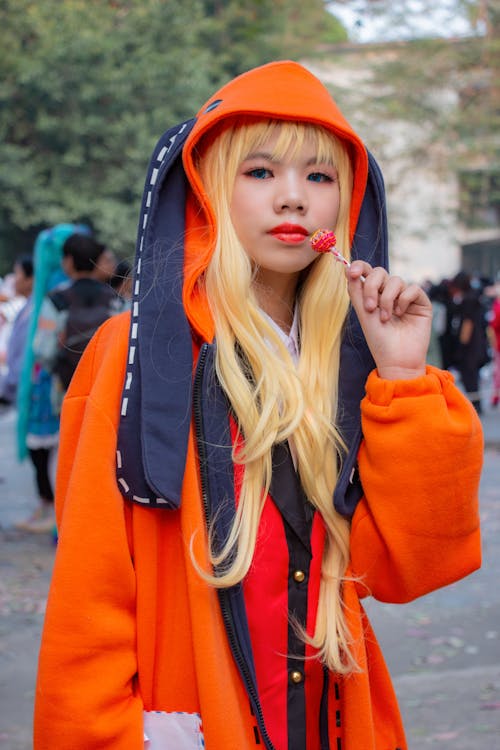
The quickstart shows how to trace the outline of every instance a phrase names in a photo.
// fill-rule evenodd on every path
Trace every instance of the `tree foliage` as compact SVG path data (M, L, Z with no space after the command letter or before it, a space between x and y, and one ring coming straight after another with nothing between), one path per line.
M200 51L196 58L183 52L196 42L192 22L198 12L196 3L160 3L148 2L108 3L97 0L75 0L38 3L25 0L8 0L0 16L8 48L2 77L1 155L2 225L27 230L62 221L88 219L102 237L120 250L124 247L130 251L141 188L140 179L155 134L185 116L187 106L202 99L207 86L206 72L208 55Z
M446 154L457 170L485 166L500 168L498 132L500 105L500 5L497 0L443 0L437 3L432 0L421 0L417 3L407 0L392 2L385 0L344 0L343 5L355 6L362 17L384 14L388 28L413 28L417 37L418 23L415 12L411 13L411 8L418 4L421 13L429 12L437 6L448 13L461 9L470 22L470 34L462 38L443 38L438 28L433 36L422 36L401 43L393 43L374 60L370 70L370 90L375 93L366 104L371 120L413 123L419 127L421 138L414 145L418 152L408 143L408 155L422 159L435 157L434 144L446 145Z
M206 21L202 34L202 45L210 50L216 71L222 72L225 77L230 78L244 70L274 59L298 59L311 52L321 43L334 43L347 40L347 35L341 24L326 11L323 0L310 0L306 3L301 0L263 0L243 3L238 0L231 2L224 0L205 0L204 5Z
M215 87L249 67L282 57L297 59L321 38L336 41L346 34L325 10L322 0L302 4L295 0L258 0L241 4L238 0L43 0L4 0L0 8L3 50L0 59L0 188L3 196L0 208L0 272L5 272L17 251L29 249L38 230L58 222L86 220L95 228L97 234L123 257L133 252L142 183L154 141L166 128L194 114Z

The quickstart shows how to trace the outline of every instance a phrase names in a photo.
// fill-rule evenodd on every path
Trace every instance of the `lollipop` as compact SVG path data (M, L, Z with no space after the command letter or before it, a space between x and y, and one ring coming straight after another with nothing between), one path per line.
M333 254L335 258L349 267L350 263L346 260L338 250L334 249L337 241L334 232L330 230L318 229L311 235L310 242L313 250L319 253L329 253Z
M335 249L336 241L336 237L333 231L324 229L318 229L311 235L310 242L313 250L319 253L331 253L335 258L337 260L345 265L345 266L350 267L350 263L339 251ZM366 277L360 276L361 280L364 281Z

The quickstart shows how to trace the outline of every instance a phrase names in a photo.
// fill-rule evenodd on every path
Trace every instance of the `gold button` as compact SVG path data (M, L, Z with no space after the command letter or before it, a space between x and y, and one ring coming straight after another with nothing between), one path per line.
M302 673L301 672L297 670L298 671L292 671L290 674L290 679L293 683L298 684L299 684L303 681L304 677Z
M295 582L300 583L304 581L305 579L305 573L301 570L296 570L293 574L293 578Z

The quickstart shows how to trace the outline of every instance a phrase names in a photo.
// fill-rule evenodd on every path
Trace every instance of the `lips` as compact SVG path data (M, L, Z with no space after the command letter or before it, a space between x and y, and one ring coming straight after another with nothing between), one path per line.
M300 225L285 223L277 226L270 230L269 233L270 234L277 239L285 243L296 244L303 242L309 235L308 230Z

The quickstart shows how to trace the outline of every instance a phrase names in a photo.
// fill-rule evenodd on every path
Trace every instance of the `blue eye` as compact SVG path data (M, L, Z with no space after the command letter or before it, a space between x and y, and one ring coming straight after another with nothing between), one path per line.
M331 176L321 172L314 172L308 175L308 180L315 182L321 183L324 182L328 182L330 183L334 181L332 177Z
M266 179L272 176L272 174L270 170L266 168L262 167L257 167L246 172L246 175L258 179Z

